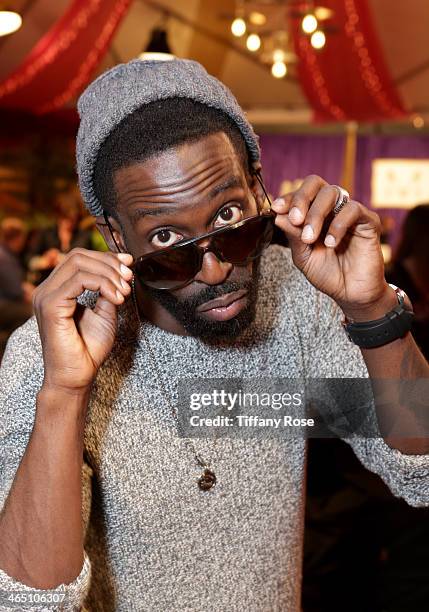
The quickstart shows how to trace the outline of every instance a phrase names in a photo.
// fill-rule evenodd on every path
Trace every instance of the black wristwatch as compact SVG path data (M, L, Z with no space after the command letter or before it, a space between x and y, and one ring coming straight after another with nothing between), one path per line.
M404 336L411 328L414 316L413 310L405 309L405 300L407 297L404 291L391 284L388 285L395 290L398 301L398 305L381 318L372 321L362 322L356 322L345 320L343 325L349 340L362 348L374 348L382 346Z

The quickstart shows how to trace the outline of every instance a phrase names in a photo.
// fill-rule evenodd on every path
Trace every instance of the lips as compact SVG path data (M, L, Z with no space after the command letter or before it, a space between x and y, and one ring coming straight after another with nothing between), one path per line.
M214 300L212 300L203 304L196 309L199 313L207 312L215 309L221 309L226 308L232 304L232 303L237 301L244 297L248 293L248 289L241 289L241 290L226 294Z

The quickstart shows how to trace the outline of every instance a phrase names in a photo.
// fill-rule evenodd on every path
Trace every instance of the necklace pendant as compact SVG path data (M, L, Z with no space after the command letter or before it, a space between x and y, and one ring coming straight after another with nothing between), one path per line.
M206 468L198 480L198 485L201 490L206 491L210 489L214 486L216 482L216 478L215 473L211 470L207 468Z

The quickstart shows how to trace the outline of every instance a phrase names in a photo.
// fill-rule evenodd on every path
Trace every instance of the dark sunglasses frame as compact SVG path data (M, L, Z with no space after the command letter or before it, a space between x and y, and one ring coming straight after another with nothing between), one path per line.
M211 247L212 239L216 239L219 235L228 234L259 219L269 219L273 228L276 214L271 208L271 201L267 193L260 175L258 172L254 173L260 185L270 206L266 211L259 211L258 214L241 220L231 225L227 225L216 229L199 236L182 240L169 247L150 252L137 258L132 266L136 275L142 283L152 287L149 283L141 278L138 272L138 268L141 262L150 259L156 259L174 251L194 244L196 256L195 263L196 272L188 279L166 287L155 287L160 290L174 290L182 288L191 282L201 269L204 256L206 252L213 252L220 260L237 265L245 265L251 261L258 258L262 253L262 251L270 245L271 237L262 248L254 255L250 255L243 259L224 258L220 250ZM112 228L105 210L103 215L110 232L115 245L120 253L121 251L114 237ZM204 247L200 247L198 243L208 239L210 240L208 245Z
M173 290L181 288L189 284L201 269L204 256L206 252L213 252L220 261L225 261L234 265L245 265L251 261L258 258L271 241L272 231L269 241L268 239L261 249L256 252L256 247L253 253L244 258L239 257L235 258L223 255L221 248L212 244L212 240L220 236L232 234L241 228L257 221L261 221L267 219L271 220L272 228L274 224L275 213L271 211L243 219L234 224L222 227L195 238L187 239L174 244L170 247L153 252L139 257L135 262L133 266L137 277L141 280L141 282L160 290ZM193 261L195 271L189 279L165 286L160 286L143 279L138 269L141 263L149 259L154 260L176 251L193 245L195 254ZM201 247L198 243L207 239L211 240L206 247ZM266 227L261 232L261 236L268 231ZM230 239L233 240L233 234Z

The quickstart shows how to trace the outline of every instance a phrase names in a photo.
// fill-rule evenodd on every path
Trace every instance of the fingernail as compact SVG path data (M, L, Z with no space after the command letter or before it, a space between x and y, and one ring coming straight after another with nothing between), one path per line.
M133 259L132 255L127 253L118 253L117 256L119 260L125 262L123 263L128 262Z
M303 215L301 211L296 207L292 207L292 208L289 212L289 216L290 220L294 223L301 223L303 220Z
M309 224L304 226L301 236L301 238L305 240L313 239L314 235L313 229L311 225L310 226Z
M128 284L124 279L120 278L120 282L123 288L126 289L127 289L129 285Z
M132 270L126 266L122 264L120 266L120 273L123 275L130 277L131 274L132 276Z
M334 247L336 243L336 240L334 236L330 234L326 235L324 242L325 245L329 247Z
M117 290L116 293L117 298L123 300L124 298L123 294Z
M285 206L285 201L283 198L279 197L280 198L275 199L272 204L273 208L277 207L281 208Z

